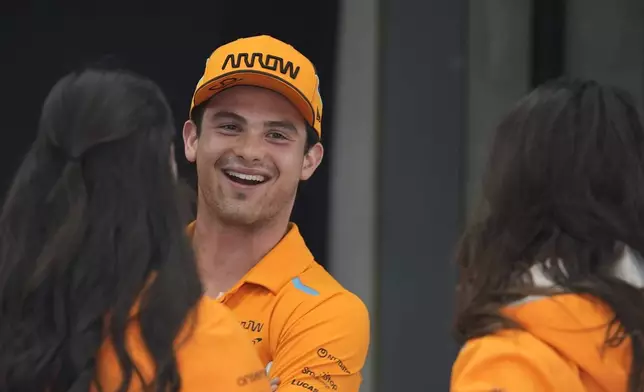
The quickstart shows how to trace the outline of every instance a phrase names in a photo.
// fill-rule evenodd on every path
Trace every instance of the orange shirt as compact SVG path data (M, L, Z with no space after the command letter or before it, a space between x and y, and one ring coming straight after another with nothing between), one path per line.
M616 347L603 347L608 325L614 316L608 307L593 298L572 294L563 294L524 302L505 308L503 313L523 326L525 330L506 330L467 342L459 354L452 371L451 392L482 392L486 391L521 392L543 392L554 391L577 392L627 392L627 381L632 359L630 343L628 338Z
M285 237L230 290L217 299L232 309L257 351L271 378L279 377L281 381L278 391L283 392L327 391L348 392L357 392L361 383L361 370L364 364L369 344L369 316L366 307L358 297L345 289L321 266L317 263L307 247L296 225L291 224L289 231ZM189 233L193 233L194 225L188 228Z
M177 340L181 342L176 352L177 363L182 383L181 391L192 392L224 391L229 392L269 392L270 387L265 370L252 347L230 310L210 298L203 298L196 309L198 319L188 339L183 341L182 337L187 330L182 332ZM105 392L112 392L117 390L122 377L114 349L110 342L106 341L99 352L98 361L97 378ZM147 382L152 378L154 371L153 364L141 337L139 326L133 323L126 333L126 345L133 360ZM128 391L141 391L140 381L134 373Z

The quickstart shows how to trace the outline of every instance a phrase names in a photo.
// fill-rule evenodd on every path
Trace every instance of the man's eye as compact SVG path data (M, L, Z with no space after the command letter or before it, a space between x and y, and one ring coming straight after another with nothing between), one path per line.
M237 125L233 124L224 124L219 126L220 129L230 132L235 132L239 131L239 127Z
M270 132L269 134L268 132L268 137L272 139L281 140L287 140L288 138L284 135L282 133L276 132Z

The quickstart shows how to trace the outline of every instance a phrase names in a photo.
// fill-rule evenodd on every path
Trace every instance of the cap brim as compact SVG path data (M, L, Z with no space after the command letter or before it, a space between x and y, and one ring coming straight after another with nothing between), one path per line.
M206 101L215 95L230 88L237 86L254 86L269 89L282 95L290 101L298 110L310 126L314 127L314 111L312 105L299 90L287 82L270 74L259 71L237 71L222 75L205 83L195 92L194 96L193 107L198 105Z

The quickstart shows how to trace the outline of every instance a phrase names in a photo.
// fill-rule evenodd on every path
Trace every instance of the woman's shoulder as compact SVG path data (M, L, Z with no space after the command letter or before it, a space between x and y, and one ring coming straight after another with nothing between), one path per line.
M556 391L559 386L568 385L567 391L585 391L574 369L568 361L560 356L557 352L542 341L526 331L520 330L508 330L470 340L463 346L452 368L451 387L451 392L468 392L490 390Z
M503 315L518 323L522 328L502 330L468 341L461 350L452 369L452 391L494 390L551 391L561 390L563 385L568 392L596 389L616 391L626 391L627 379L631 363L630 343L627 339L617 346L605 346L606 337L613 314L607 306L591 296L570 293L530 298L502 309Z

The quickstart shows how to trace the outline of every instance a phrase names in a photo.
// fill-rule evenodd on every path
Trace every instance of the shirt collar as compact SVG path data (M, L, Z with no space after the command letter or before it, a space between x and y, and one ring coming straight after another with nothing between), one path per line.
M611 271L614 276L637 288L644 288L644 258L639 253L627 246L625 246L622 254L611 267ZM545 265L538 263L532 266L528 271L534 286L538 288L544 288L559 292L563 291L547 274L545 271L552 264L550 260L546 260ZM513 303L513 305L517 305L545 298L543 295L530 295ZM560 258L557 262L559 268L565 276L567 274L565 263Z
M314 258L307 246L299 230L298 226L294 223L290 223L286 234L256 265L247 272L241 280L241 283L250 283L259 285L266 288L275 294L292 279L305 270L310 264L314 262ZM187 232L190 237L194 234L194 221L187 226Z
M640 288L644 288L644 258L639 253L627 246L625 246L623 253L615 262L611 267L611 271L614 276L633 286ZM532 280L535 286L541 288L551 288L556 285L547 275L544 271L544 266L541 264L535 264L530 268L529 273L531 274ZM565 265L562 260L557 260L559 268L567 276ZM545 262L549 265L549 260Z

